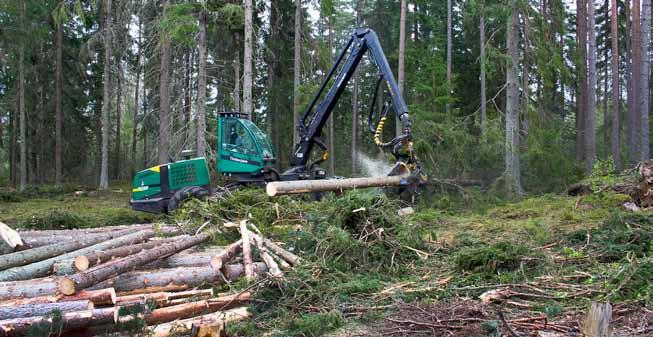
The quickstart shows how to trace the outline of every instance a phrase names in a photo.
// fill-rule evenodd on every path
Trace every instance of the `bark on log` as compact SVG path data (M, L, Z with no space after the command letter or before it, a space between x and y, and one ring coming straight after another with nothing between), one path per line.
M261 238L265 246L269 249L275 254L282 258L292 265L294 266L300 262L300 258L296 255L284 249L276 244L270 240L257 234L253 233L252 232L252 236Z
M197 289L199 290L194 290L184 291L180 292L168 293L168 297L171 301L172 300L191 298L201 298L205 297L208 298L214 296L214 292L213 289Z
M19 230L18 233L23 237L53 236L72 237L76 237L80 235L97 234L126 230L143 230L150 229L164 233L174 233L179 231L178 227L174 225L146 224L134 224L132 225L123 225L113 226L97 227L77 229L46 230Z
M59 242L36 248L35 248L0 256L0 270L4 270L13 267L25 265L34 262L39 261L73 251L105 241L109 240L118 236L128 234L128 232L122 231L121 232L100 234L86 237L69 237L67 242Z
M21 318L0 321L0 337L9 337L24 336L33 326L42 326L44 331L50 330L49 336L65 336L64 332L71 330L83 328L94 325L107 324L116 324L118 315L115 307L107 308L95 309L91 311L68 312L63 314L60 321L54 323L52 317L44 316Z
M282 270L290 270L292 267L287 261L270 251L268 251L269 255L273 257L275 260L281 267Z
M58 293L58 287L56 279L52 278L41 278L43 279L38 279L22 281L6 282L0 282L0 300L4 300L16 298L26 298L46 296L54 295Z
M225 328L225 324L244 320L252 316L245 307L228 310L229 311L213 313L192 318L158 325L153 328L152 333L152 337L168 337L179 334L181 328L189 332L188 336L193 337L219 337L221 333Z
M164 306L169 302L168 293L162 292L157 292L159 293L144 294L128 295L117 297L116 301L116 305L123 306L128 306L133 305L139 303L146 303L151 302L155 303L157 307Z
M167 258L157 261L155 261L144 266L143 269L175 268L182 267L196 267L209 266L212 260L216 253L206 252L194 252L196 253L180 254L176 254Z
M51 272L52 268L55 263L76 257L94 251L108 249L135 243L142 241L154 236L153 230L145 230L122 236L90 246L86 247L61 255L27 265L13 268L0 272L0 281L13 281L30 279L45 276ZM3 286L0 283L0 288Z
M261 236L257 236L250 239L253 240L259 251L259 254L267 266L270 274L273 277L281 277L283 274L279 268L279 266L268 252L264 245Z
M242 249L242 238L226 247L222 252L212 258L210 265L217 270L220 270L223 266L226 263L233 259L238 252Z
M27 304L8 307L0 307L0 320L4 320L24 317L43 316L48 315L54 311L69 312L91 310L93 310L94 306L93 303L87 300L81 300L77 301L48 303L43 303Z
M145 320L149 325L158 324L173 321L177 319L183 319L192 317L209 312L209 306L207 300L200 300L202 301L184 303L182 304L153 310L153 311L145 316Z
M244 268L242 264L225 265L222 272L209 266L205 267L189 267L148 271L129 272L100 283L95 286L100 288L113 287L118 292L124 292L132 294L158 292L170 289L176 291L185 290L200 286L204 284L222 284L224 281L223 276L228 281L233 281L242 276L244 272ZM254 263L255 271L257 275L267 272L267 266L263 263Z
M0 306L12 306L29 304L42 303L68 302L72 301L87 300L91 301L95 306L108 305L112 305L116 304L116 294L113 288L83 291L71 296L58 295L56 296L47 296L28 298L8 300L6 301L0 302Z
M381 187L398 186L407 183L405 176L382 176L380 177L350 178L346 179L310 180L282 181L269 182L266 186L266 191L268 195L273 197L279 195L292 194L334 191L342 191L348 189L360 188Z
M150 241L138 244L131 244L103 251L95 251L88 254L78 256L73 259L69 259L62 261L56 263L53 267L54 272L58 275L68 275L87 270L91 267L114 259L131 255L138 253L144 250L151 249L178 239L182 237L168 238L170 239Z
M61 244L69 242L73 238L77 240L82 240L86 241L95 239L98 237L104 238L96 242L98 242L129 234L144 229L136 228L133 229L125 229L117 231L101 232L86 234L48 235L29 237L29 236L24 239L24 249L30 250L55 244ZM111 236L108 239L107 236Z
M255 275L254 276L254 271L252 265L251 247L250 240L250 234L247 228L247 221L243 219L240 223L240 231L242 239L242 247L243 261L245 272L245 277L248 279L253 279Z
M208 240L212 236L203 233L190 237L180 239L170 243L164 244L156 248L151 249L104 264L96 266L88 270L74 275L63 277L60 282L59 289L62 293L68 295L73 294L77 291L87 288L105 280L156 260L167 257L181 251L199 244Z

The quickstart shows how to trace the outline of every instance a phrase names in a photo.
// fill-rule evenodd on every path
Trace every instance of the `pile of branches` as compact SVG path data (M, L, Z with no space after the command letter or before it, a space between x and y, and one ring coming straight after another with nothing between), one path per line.
M4 246L12 251L0 256L0 336L25 336L91 335L152 327L155 336L172 336L182 330L193 336L219 336L227 323L245 319L250 315L244 305L251 300L250 288L234 294L214 294L212 289L201 289L234 281L244 276L251 281L260 276L281 277L284 269L289 269L299 262L299 258L260 234L250 232L246 220L238 224L242 238L224 248L211 248L200 251L197 246L210 241L213 231L199 232L194 235L183 235L177 227L144 225L121 226L90 229L52 230L15 232L0 222L0 232ZM255 262L253 252L257 252L261 262Z

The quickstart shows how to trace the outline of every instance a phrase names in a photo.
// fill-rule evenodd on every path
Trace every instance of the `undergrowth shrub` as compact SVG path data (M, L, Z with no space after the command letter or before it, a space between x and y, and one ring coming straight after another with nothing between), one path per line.
M291 321L289 327L289 331L295 336L317 337L322 336L326 333L341 327L344 322L344 318L336 311L330 311L332 312L323 313L305 314Z
M583 245L587 243L588 232L589 234L590 242L588 246L590 249L597 252L600 259L604 261L617 261L625 257L630 253L638 257L653 253L653 214L641 213L630 213L615 211L597 228L589 230L582 230L574 232L569 235L568 239L572 244Z
M56 209L54 210L49 210L37 213L28 218L17 221L17 226L21 228L36 229L68 229L89 227L90 223L88 219L69 211Z
M467 271L488 274L494 274L498 271L512 271L520 267L523 258L529 256L529 248L523 245L507 242L499 242L491 245L482 244L463 248L454 255L454 264L459 271Z

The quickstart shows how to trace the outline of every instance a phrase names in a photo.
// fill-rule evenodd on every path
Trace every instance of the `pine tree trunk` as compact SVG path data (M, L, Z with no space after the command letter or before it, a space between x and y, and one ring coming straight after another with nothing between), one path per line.
M452 94L452 56L453 40L452 15L452 0L447 0L447 36L446 61L447 65L446 74L447 94L448 96ZM447 116L451 111L451 104L447 102L446 107Z
M120 163L121 141L121 117L122 113L121 109L122 103L122 87L123 81L122 67L119 61L118 63L117 86L116 113L116 124L115 155L114 153L115 164L114 171L115 169L114 179L119 180L120 178Z
M234 72L234 90L233 94L234 106L234 110L238 112L243 112L245 111L240 109L245 107L241 104L240 82L241 80L240 69L241 66L240 61L240 50L236 47L233 66Z
M512 0L511 8L512 12L508 25L507 42L508 54L509 58L506 76L506 131L505 176L507 191L514 195L518 195L522 194L520 176L519 143L519 86L518 82L519 72L519 17L516 0Z
M24 53L24 46L21 40L19 48L19 67L18 71L19 81L19 100L20 132L20 183L19 187L20 191L25 190L27 182L27 149L26 128L27 122L26 122L25 99L25 73L24 64L25 60ZM26 1L22 0L21 13L22 29L26 29L25 24Z
M632 11L632 17L630 25L631 55L630 81L629 116L630 116L629 123L629 137L630 162L635 163L640 159L641 131L640 127L641 123L641 117L639 109L639 105L641 70L641 40L640 11L640 0L633 0L631 9Z
M112 17L112 0L105 0L104 43L104 68L103 75L104 79L103 88L103 98L101 122L102 135L101 150L101 169L99 189L104 190L108 189L109 185L109 174L108 170L109 162L109 119L111 96L112 89L111 84L111 71L112 39Z
M62 129L63 125L62 96L62 65L63 23L59 22L56 28L56 49L55 72L55 184L61 186L63 182L63 165L62 161L63 151ZM64 0L59 0L59 6L64 6Z
M588 85L587 98L585 142L586 154L586 172L591 173L595 161L597 157L596 148L596 120L597 98L596 88L597 88L596 68L597 56L596 35L595 4L594 0L587 0L587 8L588 20L587 24L588 40L588 53L587 57L588 71L587 81Z
M115 291L112 287L111 288L103 289L79 292L73 296L66 296L60 295L12 299L0 302L0 306L4 307L31 304L65 302L85 300L89 301L96 306L107 305L115 305L117 299Z
M621 171L622 167L621 158L621 147L620 106L620 93L621 89L619 73L619 62L618 18L619 14L618 11L617 0L611 0L611 47L612 57L611 61L612 73L612 109L611 120L612 124L611 133L611 153L617 170Z
M293 144L297 144L299 141L299 135L297 127L300 119L300 92L299 92L301 73L301 33L302 15L301 0L295 0L295 21L294 44L294 62L293 93Z
M649 112L650 64L650 43L651 39L650 35L651 29L651 0L642 0L641 19L641 55L640 100L639 106L641 118L641 144L640 153L641 151L640 161L645 161L650 159L650 149Z
M141 52L142 44L142 17L138 16L139 23L138 28L137 53L135 83L134 104L134 108L132 124L133 124L132 134L131 155L131 177L135 174L136 170L137 146L137 138L138 120L140 113L140 88L141 66L142 50Z
M329 162L329 171L331 175L335 175L335 131L334 124L335 114L332 113L328 120L328 140ZM328 18L328 49L329 61L333 60L332 59L333 43L334 35L333 18L333 14L330 14ZM326 71L328 72L328 66ZM327 63L330 64L331 62Z
M586 54L587 36L586 12L587 8L586 0L577 0L577 31L579 68L577 72L577 76L579 84L578 101L578 109L576 117L577 135L577 165L581 168L585 158L585 133L587 89L587 80L586 76L587 62Z
M207 23L207 15L203 10L200 14L200 18L198 52L199 59L197 97L197 134L196 136L197 156L206 156L206 140L205 136L206 128L206 97L207 75L206 71L207 55L207 39L206 35Z
M485 54L485 23L484 10L483 6L480 10L479 29L480 40L479 44L480 50L480 86L481 90L480 97L481 95L480 118L480 123L481 133L485 133L487 129L487 91L486 87Z
M253 34L253 25L252 21L253 13L253 7L252 0L245 0L245 24L244 35L243 78L243 111L247 116L248 119L252 120L253 108L252 96L253 70L252 58L253 46L252 36Z
M170 52L171 47L170 37L167 32L162 31L160 50L159 97L160 102L159 107L159 127L158 150L158 163L163 164L169 162L170 124L170 107L169 84ZM163 7L164 15L165 16L170 3L169 0L165 0Z
M400 92L403 96L405 84L405 55L406 33L407 0L401 0L400 19L399 47L398 56L398 86ZM398 136L403 133L401 121L397 118L395 118L396 136ZM447 79L449 85L450 83L450 76L448 72ZM452 0L448 0L449 10L451 5L450 1ZM447 68L449 72L451 68ZM448 58L451 55L447 54Z

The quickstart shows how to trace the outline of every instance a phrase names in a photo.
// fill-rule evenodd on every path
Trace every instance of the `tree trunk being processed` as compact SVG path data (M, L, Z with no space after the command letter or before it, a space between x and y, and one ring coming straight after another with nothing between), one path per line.
M617 0L611 0L611 49L612 57L611 61L612 73L612 94L611 135L611 154L617 171L621 171L622 166L621 159L621 152L620 148L621 144L620 113L620 93L621 89L619 71L618 16Z
M269 196L275 196L279 195L307 193L331 191L340 191L348 189L362 188L379 187L399 186L404 182L406 178L402 176L382 176L380 177L352 178L344 179L312 180L282 181L271 182L266 185L266 191Z
M252 94L253 76L253 66L252 62L253 42L252 38L253 32L253 3L252 5L253 0L245 0L245 22L244 35L243 76L244 74L243 83L243 111L247 116L248 119L252 120L253 108Z
M299 141L299 135L297 127L300 118L300 114L299 110L300 106L300 90L301 62L301 29L302 15L301 0L295 0L295 21L294 44L294 61L293 92L293 144L297 144Z
M595 4L594 0L587 0L587 10L588 18L587 22L588 42L588 49L587 60L588 70L587 83L588 83L585 131L585 146L586 156L585 160L586 168L586 172L591 173L597 156L596 149L596 120L597 98L596 87L597 89L596 67L597 57L595 8Z
M207 23L207 14L203 11L201 11L200 16L198 46L199 62L197 92L197 134L196 141L197 151L196 155L201 157L206 155L206 140L205 136L206 128L206 96L207 76L206 72L207 60L207 39L206 35Z
M518 82L519 70L519 12L517 8L516 0L512 0L512 13L508 24L507 37L507 44L509 60L506 75L506 116L505 121L506 125L505 138L505 173L504 173L506 188L509 193L515 195L522 194L520 173L519 146L519 86Z
M169 78L170 56L171 43L169 33L162 30L161 35L160 52L159 85L159 122L158 155L158 164L163 164L170 161L169 160L170 126L169 120L170 116ZM163 14L165 17L169 4L169 0L165 0L163 7Z

